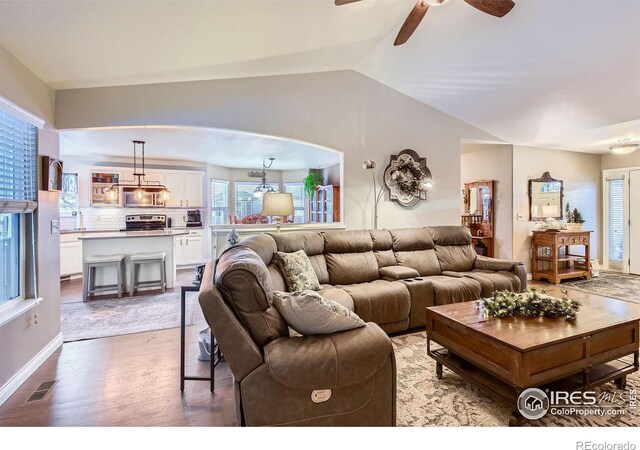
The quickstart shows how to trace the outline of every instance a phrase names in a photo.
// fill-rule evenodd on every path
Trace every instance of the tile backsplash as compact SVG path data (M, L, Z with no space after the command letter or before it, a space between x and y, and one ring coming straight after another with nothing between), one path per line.
M79 209L79 215L75 217L61 217L60 222L62 230L70 230L78 228L84 228L88 230L119 230L125 228L125 216L132 214L163 214L172 219L172 227L186 227L186 220L187 210L183 209L157 208L111 208L107 207L103 208L97 208L87 207Z

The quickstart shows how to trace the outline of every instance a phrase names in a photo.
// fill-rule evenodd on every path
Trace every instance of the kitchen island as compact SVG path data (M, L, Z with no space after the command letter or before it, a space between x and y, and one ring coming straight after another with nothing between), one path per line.
M166 256L166 288L174 287L176 276L175 241L175 237L189 234L189 230L165 230L163 231L135 231L89 234L84 235L78 238L82 243L82 249L83 257L105 255L122 254L126 255L126 287L127 293L130 285L130 255L137 253L149 253L164 252ZM107 268L96 273L96 285L116 284L116 273L115 268ZM159 280L158 266L146 265L141 265L138 277L139 281Z

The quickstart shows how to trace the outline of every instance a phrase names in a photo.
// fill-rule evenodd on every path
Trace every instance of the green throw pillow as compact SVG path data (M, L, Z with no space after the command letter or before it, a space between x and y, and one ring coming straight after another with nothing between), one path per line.
M292 253L280 252L276 252L275 257L277 263L281 270L287 284L287 287L290 292L296 292L306 290L320 290L321 287L317 277L311 265L309 258L303 250L300 250Z
M300 292L289 293L274 291L274 305L291 328L302 335L308 335L329 334L365 326L365 323L358 315L334 301L323 297L315 291L307 290Z

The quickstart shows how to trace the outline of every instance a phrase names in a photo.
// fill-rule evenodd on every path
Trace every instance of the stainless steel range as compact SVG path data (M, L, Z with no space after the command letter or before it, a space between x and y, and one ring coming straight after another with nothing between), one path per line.
M134 215L126 215L125 222L125 229L121 231L139 231L162 230L166 227L166 215L153 215L138 214Z

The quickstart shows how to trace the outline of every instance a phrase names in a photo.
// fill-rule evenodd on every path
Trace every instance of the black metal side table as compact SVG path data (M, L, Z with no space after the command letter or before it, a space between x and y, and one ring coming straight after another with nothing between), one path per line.
M192 284L181 286L181 325L180 378L180 390L184 392L184 384L185 380L191 380L210 381L210 391L214 393L215 384L214 379L215 367L220 360L221 356L216 344L212 331L211 336L211 349L210 372L210 377L203 377L185 376L185 352L186 304L186 292L197 292L201 289L199 284Z

